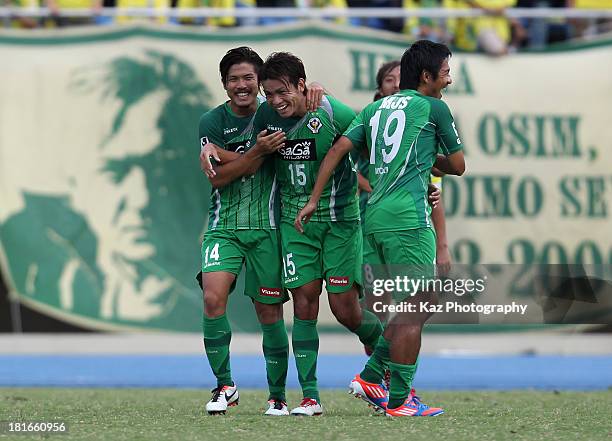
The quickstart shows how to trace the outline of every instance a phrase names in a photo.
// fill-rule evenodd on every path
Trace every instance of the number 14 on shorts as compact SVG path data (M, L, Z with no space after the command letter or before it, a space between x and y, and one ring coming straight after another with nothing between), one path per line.
M207 246L205 250L204 263L205 267L209 265L209 261L214 259L215 263L211 262L210 264L213 265L220 264L218 263L219 259L219 243L215 243L211 249L211 246Z

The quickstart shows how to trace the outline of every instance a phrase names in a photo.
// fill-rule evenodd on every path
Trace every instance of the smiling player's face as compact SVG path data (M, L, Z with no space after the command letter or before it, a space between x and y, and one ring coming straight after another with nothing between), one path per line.
M297 116L303 116L306 112L306 97L304 94L305 86L303 78L299 80L297 87L285 80L269 79L262 82L263 88L268 104L274 108L281 117L285 118Z
M225 87L228 96L230 100L230 104L235 112L239 114L248 113L251 109L255 110L256 106L257 96L259 89L257 73L255 67L250 63L246 62L232 65L229 70L227 75Z
M431 96L438 98L442 98L442 90L444 89L452 83L452 79L450 73L450 68L447 57L443 62L439 71L436 79L432 81L430 86L431 92Z

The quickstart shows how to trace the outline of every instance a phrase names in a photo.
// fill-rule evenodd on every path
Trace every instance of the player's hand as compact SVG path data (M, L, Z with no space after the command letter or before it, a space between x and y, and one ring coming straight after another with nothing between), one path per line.
M286 139L285 133L281 131L277 131L268 135L266 130L262 130L257 136L256 147L265 154L270 154L275 152L280 148L284 147L284 143Z
M315 212L318 205L309 201L302 209L298 214L294 222L294 225L297 231L301 233L304 233L303 225L307 223Z
M358 180L358 187L359 191L363 191L368 193L372 193L372 189L368 179L367 179L360 174L362 173L357 172Z
M450 253L448 247L445 245L437 248L436 253L436 261L438 276L443 276L441 277L447 276L450 271L451 267L451 258Z
M216 150L216 146L212 143L208 143L201 147L200 158L200 164L201 168L206 175L209 179L215 177L216 173L211 162L210 157L213 157L219 164L221 161Z
M432 208L436 208L439 204L441 196L441 192L439 188L432 184L428 184L428 196L429 202L432 207Z
M314 82L309 85L307 89L306 100L306 105L307 111L311 112L315 111L320 106L323 96L325 92L324 88L319 84Z

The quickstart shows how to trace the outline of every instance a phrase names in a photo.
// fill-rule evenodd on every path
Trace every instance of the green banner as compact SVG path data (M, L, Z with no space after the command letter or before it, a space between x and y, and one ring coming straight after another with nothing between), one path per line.
M376 69L385 60L399 58L408 43L398 36L325 25L304 24L292 27L225 32L193 29L136 27L83 29L54 32L0 31L0 262L12 296L33 307L72 322L102 329L157 329L194 332L201 328L202 294L194 279L200 264L200 243L206 224L210 187L199 168L198 116L226 99L218 71L218 61L229 48L249 44L264 57L275 51L289 50L304 59L309 81L321 82L332 94L358 110L372 99ZM612 42L602 42L557 52L516 55L499 59L459 53L450 60L454 82L445 98L456 115L466 149L468 173L462 178L445 180L444 189L450 243L456 261L467 263L582 262L612 264L610 211L612 207L612 130L608 110L612 93ZM240 294L231 295L229 315L236 331L259 330L250 300ZM328 308L322 308L320 323L332 325L335 321Z

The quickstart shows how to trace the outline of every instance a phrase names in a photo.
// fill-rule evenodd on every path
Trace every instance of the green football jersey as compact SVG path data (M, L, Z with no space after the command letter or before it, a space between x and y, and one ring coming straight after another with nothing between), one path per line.
M324 96L321 105L316 111L307 113L303 117L283 118L267 103L263 103L259 108L255 117L252 144L257 134L264 129L270 132L281 130L288 136L284 147L275 154L276 174L280 191L281 209L281 217L293 221L298 212L308 202L318 174L320 164L334 142L347 128L355 116L352 109L330 96ZM355 167L348 154L336 168L332 178L323 191L316 211L310 220L315 222L359 220L359 211L357 195L357 179Z
M448 106L441 100L425 96L413 90L404 90L394 95L386 97L369 105L362 110L344 134L359 148L365 144L370 151L369 166L369 177L373 190L367 204L365 224L366 234L382 231L393 231L431 227L431 208L428 202L428 186L431 170L438 152L438 145L442 154L449 155L462 149L462 144Z
M278 208L274 162L271 158L266 160L254 175L238 179L219 189L212 189L210 201L208 230L222 229L232 230L239 229L273 229L277 227L276 220ZM253 127L254 115L243 117L238 116L233 113L227 102L203 114L199 123L199 134L201 145L210 142L226 150L243 153L252 146L251 141Z

